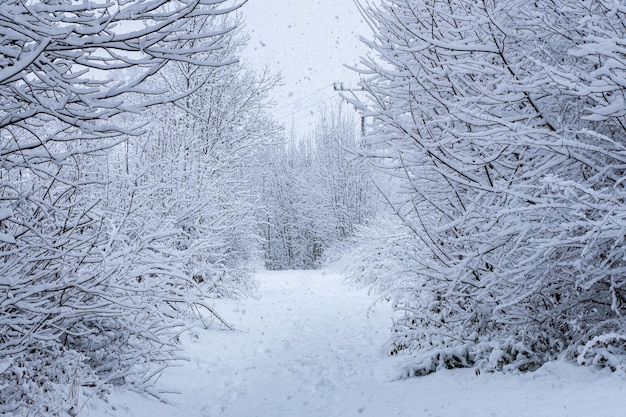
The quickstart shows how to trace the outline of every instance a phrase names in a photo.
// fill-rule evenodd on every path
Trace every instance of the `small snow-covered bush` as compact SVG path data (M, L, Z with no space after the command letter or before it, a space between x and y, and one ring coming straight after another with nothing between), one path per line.
M626 339L626 335L615 333L607 333L600 336L594 337L578 349L577 361L580 365L591 366L605 367L615 371L626 373Z
M344 241L337 242L326 251L325 260L327 267L341 271L349 282L360 288L370 288L377 292L386 292L392 288L400 286L413 276L412 270L418 265L418 255L413 251L416 246L414 241L415 237L405 225L397 218L389 215L381 215L367 224L357 227L354 235Z
M412 358L411 362L401 367L395 376L398 380L412 377L428 375L440 369L450 369L466 367L471 367L473 363L466 348L461 347L457 349L434 350L422 353Z
M96 383L98 378L84 370L83 356L75 351L66 349L55 343L44 343L32 344L28 349L16 354L4 356L0 361L0 415L18 415L23 412L27 415L36 416L78 416L80 395L79 390L80 385L91 385Z

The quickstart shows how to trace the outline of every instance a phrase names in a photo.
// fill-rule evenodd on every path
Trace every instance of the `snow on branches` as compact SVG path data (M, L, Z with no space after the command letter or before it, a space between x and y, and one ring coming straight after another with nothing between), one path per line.
M388 0L378 7L361 8L377 34L368 44L374 52L363 60L363 86L370 94L361 104L365 115L374 117L369 140L390 173L403 178L402 199L393 202L395 211L415 233L428 255L414 271L413 283L396 291L396 317L391 353L412 352L415 361L405 369L405 375L422 375L443 367L532 370L564 353L582 363L610 363L614 370L623 357L626 255L624 248L626 193L624 186L626 114L624 72L625 9L622 2L600 0L551 2L451 0ZM595 351L605 359L592 359Z
M234 55L216 61L217 51L228 50L234 25L226 17L239 6L227 0L140 0L134 1L6 0L0 8L0 414L27 413L31 415L77 415L83 403L81 392L99 392L111 384L125 384L145 390L168 362L177 357L177 338L188 311L203 308L207 315L214 317L197 282L181 268L181 256L170 248L174 226L169 218L148 219L138 216L145 201L137 201L141 184L110 161L120 154L118 144L144 130L140 115L152 107L188 97L195 88L173 90L157 84L156 77L172 63L183 63L192 67L225 67L236 61Z

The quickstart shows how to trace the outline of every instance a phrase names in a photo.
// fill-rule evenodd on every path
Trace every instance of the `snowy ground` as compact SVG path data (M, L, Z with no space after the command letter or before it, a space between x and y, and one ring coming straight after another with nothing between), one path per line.
M238 328L237 332L200 330L186 338L187 353L191 360L183 366L167 370L158 385L180 393L167 395L169 405L132 393L114 393L108 404L91 401L80 415L87 417L122 416L143 417L231 417L370 416L375 417L398 416L571 416L620 417L626 414L626 378L562 363L550 364L532 374L519 375L487 374L476 376L472 370L462 370L439 372L431 376L401 381L390 381L397 359L384 356L383 346L386 339L390 313L387 306L379 304L370 309L373 299L363 291L355 291L343 284L341 275L322 271L263 272L259 277L261 284L258 298L239 301L219 300L217 308Z

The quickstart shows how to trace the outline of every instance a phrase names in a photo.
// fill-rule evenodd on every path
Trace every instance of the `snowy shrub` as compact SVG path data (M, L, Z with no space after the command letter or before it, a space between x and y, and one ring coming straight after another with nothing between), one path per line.
M82 356L75 351L63 349L56 343L44 343L34 344L26 351L15 354L0 363L0 397L4 400L0 404L0 414L7 415L20 412L25 407L29 415L38 416L77 416L79 411L79 396L78 385L94 385L98 378L84 371Z
M626 372L626 364L624 358L626 355L626 338L623 334L611 333L607 333L600 336L594 337L577 350L579 351L577 358L579 364L588 366L592 366L606 367L614 371Z
M583 346L586 360L617 368L616 361L626 361L617 338L605 348L593 338L624 333L626 200L625 179L626 148L624 140L626 122L624 44L624 8L618 2L598 0L529 3L524 1L478 2L467 0L390 0L362 11L376 29L375 39L367 43L376 53L364 59L363 84L369 99L356 104L372 119L368 148L380 167L401 182L400 200L389 199L391 206L415 235L416 252L423 253L418 267L412 267L413 281L397 289L392 353L406 353L417 359L408 373L423 374L448 366L476 366L489 369L532 370L564 353L572 360Z
M395 379L401 379L419 376L424 376L441 369L451 369L465 367L470 367L473 363L470 358L466 347L462 346L456 349L449 348L430 351L426 354L417 355L412 362L402 367L399 372L395 375ZM390 354L394 355L396 351L392 350Z
M357 227L353 236L330 247L325 254L325 260L327 267L339 270L346 276L347 281L360 288L369 288L376 292L385 293L391 289L405 285L407 281L413 279L413 271L419 264L419 254L415 252L415 237L405 225L398 218L385 215L381 215L366 224Z
M137 390L149 390L154 379L167 364L179 357L178 336L186 325L184 319L190 316L215 318L211 307L207 305L202 291L190 276L182 272L181 257L169 250L170 233L166 224L145 225L143 219L132 216L134 205L120 205L109 221L97 209L86 207L75 190L72 205L77 217L42 216L36 223L27 220L33 216L28 204L15 202L11 216L4 219L4 230L17 238L12 245L4 245L2 271L4 277L10 278L2 282L0 329L0 363L11 365L3 373L8 380L13 375L23 379L24 384L5 384L1 396L12 399L10 407L17 410L41 408L41 415L57 415L57 400L68 398L67 391L72 384L78 384L76 390L100 391L109 384L123 384ZM51 207L41 201L38 208L53 213L61 206ZM76 374L69 380L68 373L73 369ZM20 248L19 256L14 255L14 248ZM57 187L47 190L54 195Z

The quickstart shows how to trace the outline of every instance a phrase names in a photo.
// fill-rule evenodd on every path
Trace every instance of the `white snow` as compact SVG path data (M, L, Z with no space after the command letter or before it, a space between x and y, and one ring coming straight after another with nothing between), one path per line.
M13 211L11 207L7 206L0 206L0 221L5 220L13 216Z
M12 236L8 234L4 233L0 233L0 242L8 243L11 244L15 244L16 242L15 238Z
M396 365L405 359L388 357L384 352L384 344L388 336L390 309L386 304L373 304L376 298L361 290L354 290L345 284L341 275L327 271L261 272L258 297L239 301L216 300L216 308L237 327L238 331L198 330L184 338L190 361L166 371L158 384L160 388L180 392L166 395L168 405L134 393L114 392L107 404L100 400L89 402L80 415L87 417L121 416L144 417L233 417L368 416L375 417L398 416L529 416L614 417L623 416L626 403L626 378L562 362L548 364L533 374L475 374L473 370L442 371L430 376L398 381L389 380Z

